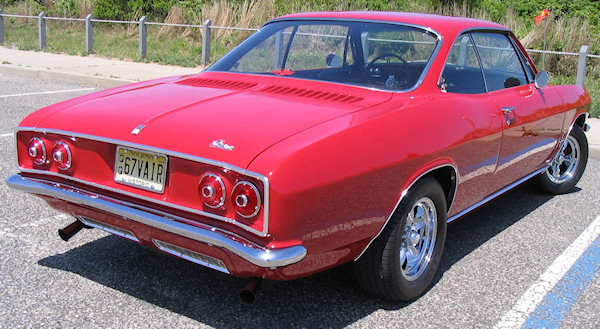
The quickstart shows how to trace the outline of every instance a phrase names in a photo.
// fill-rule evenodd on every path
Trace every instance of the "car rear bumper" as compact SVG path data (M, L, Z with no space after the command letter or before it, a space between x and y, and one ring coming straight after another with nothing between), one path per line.
M285 266L299 262L306 256L306 248L300 245L277 249L263 247L234 234L215 227L201 224L190 225L180 221L175 216L104 196L66 185L37 178L24 177L18 173L9 177L6 181L9 186L15 189L41 196L65 201L75 205L96 210L144 225L213 247L217 247L225 250L260 268L270 269ZM195 253L189 249L156 239L152 239L153 244L159 249L182 258L228 273L227 268L220 268L219 261L215 263L213 257L202 258L203 255ZM135 233L123 228L100 220L92 219L88 216L76 214L76 217L86 225L104 230L140 243Z

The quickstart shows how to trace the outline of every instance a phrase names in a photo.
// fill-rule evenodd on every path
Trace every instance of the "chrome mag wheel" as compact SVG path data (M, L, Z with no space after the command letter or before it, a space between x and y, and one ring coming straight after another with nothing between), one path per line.
M562 148L553 160L546 173L550 181L556 184L561 184L572 179L576 174L580 160L581 154L580 145L573 135L569 135L566 140Z
M404 227L399 254L401 270L402 275L408 280L412 281L420 277L429 264L433 253L436 242L437 228L437 214L434 202L429 197L423 197L417 201L407 215L406 223Z

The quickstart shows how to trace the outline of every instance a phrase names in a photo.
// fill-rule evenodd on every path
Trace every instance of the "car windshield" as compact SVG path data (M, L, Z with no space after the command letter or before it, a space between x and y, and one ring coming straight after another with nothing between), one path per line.
M281 21L268 24L213 65L208 71L219 71L281 76L294 78L318 80L398 91L414 89L421 81L438 43L438 36L426 30L401 24L385 23L328 21L303 21Z

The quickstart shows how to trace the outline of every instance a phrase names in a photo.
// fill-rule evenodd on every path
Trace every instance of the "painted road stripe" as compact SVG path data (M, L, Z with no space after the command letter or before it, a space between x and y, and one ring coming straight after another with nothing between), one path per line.
M81 88L79 89L71 89L67 90L49 91L43 92L25 93L20 94L4 95L0 95L0 99L1 98L20 97L23 96L42 95L49 94L66 93L71 92L88 91L97 89L95 88Z
M588 227L553 263L525 293L521 297L513 307L513 308L504 315L494 328L501 329L515 329L520 328L543 300L546 296L565 275L580 257L594 242L600 234L600 215Z
M588 248L567 273L548 294L527 320L521 328L524 329L547 328L558 328L568 314L570 308L580 297L585 291L600 269L600 237L597 237L593 244Z
M8 137L13 136L13 133L7 133L3 134L0 134L0 137Z

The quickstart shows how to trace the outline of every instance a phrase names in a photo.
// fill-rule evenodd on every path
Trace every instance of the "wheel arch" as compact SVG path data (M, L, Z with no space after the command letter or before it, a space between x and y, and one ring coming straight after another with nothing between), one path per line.
M573 125L577 125L585 131L585 123L587 116L588 115L584 112L585 113L580 113L575 119Z
M430 166L413 176L414 178L409 181L410 183L403 188L393 209L382 226L379 231L368 243L354 260L358 260L364 253L378 236L382 233L389 223L392 216L396 211L398 207L411 188L419 181L429 177L437 180L441 185L446 197L447 207L446 211L449 211L454 200L458 183L458 171L455 165L449 161L444 163Z

